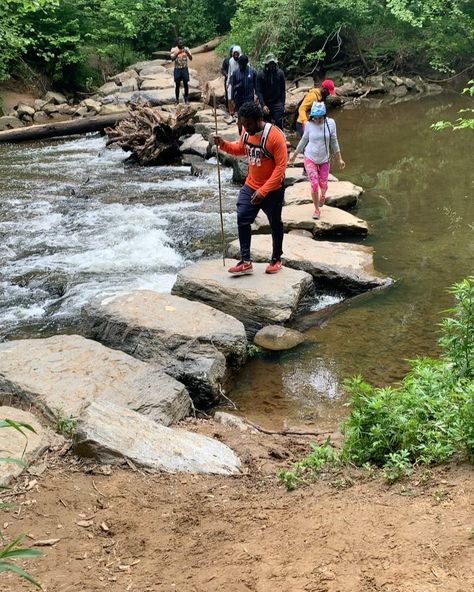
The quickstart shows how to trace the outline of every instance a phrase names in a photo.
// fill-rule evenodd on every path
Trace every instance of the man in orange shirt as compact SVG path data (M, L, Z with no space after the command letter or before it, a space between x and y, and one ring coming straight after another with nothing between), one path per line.
M241 261L227 271L234 275L244 275L253 273L250 248L251 244L251 226L261 208L268 217L272 233L273 250L270 264L266 267L266 273L277 273L282 267L281 261L283 237L282 209L284 197L284 182L287 163L287 144L283 132L275 126L264 122L262 109L256 103L247 102L239 110L239 115L243 128L239 141L235 142L228 142L218 135L214 136L214 142L219 148L232 155L247 155L249 166L249 172L244 185L240 191L237 203L237 217L241 256Z

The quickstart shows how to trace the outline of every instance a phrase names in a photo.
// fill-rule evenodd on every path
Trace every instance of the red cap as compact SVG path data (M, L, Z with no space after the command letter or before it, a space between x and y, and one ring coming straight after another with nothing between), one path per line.
M332 79L327 79L322 82L322 87L323 87L328 91L330 95L336 95L335 85Z

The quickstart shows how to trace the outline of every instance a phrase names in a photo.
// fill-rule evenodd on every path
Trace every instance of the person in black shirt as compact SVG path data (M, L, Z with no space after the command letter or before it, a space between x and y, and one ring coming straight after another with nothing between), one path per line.
M238 69L233 72L231 80L232 97L231 98L235 105L237 112L243 104L249 102L255 101L257 73L255 69L251 66L249 66L249 60L247 56L242 54L238 59Z
M283 130L283 121L285 108L286 92L286 87L285 76L283 72L279 67L277 58L272 54L268 54L265 59L264 64L264 69L258 73L257 80L257 95L262 108L266 117L270 121L274 121L279 128Z

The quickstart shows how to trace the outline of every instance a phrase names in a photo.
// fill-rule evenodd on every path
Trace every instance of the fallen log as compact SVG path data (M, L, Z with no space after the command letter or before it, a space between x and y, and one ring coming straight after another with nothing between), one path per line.
M219 36L201 45L190 49L192 55L194 55L211 51L215 49L223 39L223 36ZM152 55L163 58L170 58L170 51L155 51Z
M190 124L190 120L196 113L196 109L187 105L179 108L174 113L158 108L152 108L148 102L140 100L129 104L127 117L120 122L115 128L105 128L108 138L105 145L119 145L124 151L132 153L128 161L144 166L167 164L171 162L180 154L178 142L181 135L193 133L194 127Z
M99 116L45 124L39 125L34 125L22 128L17 128L0 132L0 143L11 143L57 137L88 133L89 132L101 131L108 127L112 126L121 120L127 117L128 113L125 109L123 112L114 113L113 115Z

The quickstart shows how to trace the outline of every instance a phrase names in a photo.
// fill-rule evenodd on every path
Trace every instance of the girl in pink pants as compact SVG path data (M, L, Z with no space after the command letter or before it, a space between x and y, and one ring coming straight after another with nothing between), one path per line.
M326 117L326 108L324 103L315 102L311 108L310 117L304 129L304 133L296 149L289 162L294 163L297 154L304 150L304 166L311 184L311 194L315 209L313 215L314 219L320 219L320 208L324 203L327 192L331 153L336 158L342 170L346 166L342 158L338 141L335 120Z

